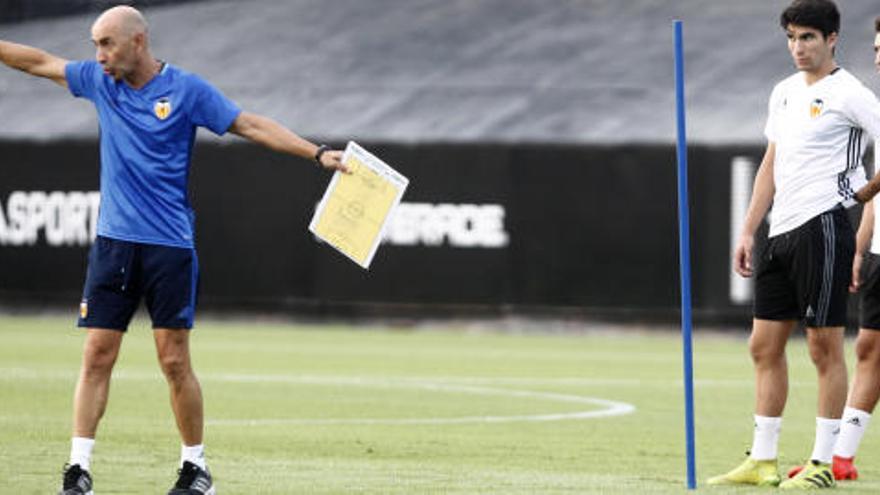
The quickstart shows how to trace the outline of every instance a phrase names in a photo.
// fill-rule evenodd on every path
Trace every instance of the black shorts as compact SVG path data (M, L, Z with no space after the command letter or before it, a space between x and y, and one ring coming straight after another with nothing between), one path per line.
M847 300L854 252L854 233L845 209L838 207L816 217L794 230L770 238L757 258L754 311L755 318L770 320L804 320L806 327L837 327L846 325Z
M859 290L860 310L860 327L875 330L880 330L880 256L869 252L865 257L862 265L861 274L861 286Z
M143 296L154 328L191 329L193 324L198 288L198 260L194 249L135 243L98 236L90 251L87 273L80 310L79 327L113 329L125 332Z

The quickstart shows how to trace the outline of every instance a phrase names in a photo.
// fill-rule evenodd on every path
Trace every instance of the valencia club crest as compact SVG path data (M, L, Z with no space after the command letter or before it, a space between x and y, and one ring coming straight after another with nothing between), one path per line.
M814 119L820 116L824 107L824 103L822 99L814 99L810 106L810 116Z
M157 118L161 120L167 119L172 111L172 107L170 99L166 97L163 97L156 101L154 108L154 112Z

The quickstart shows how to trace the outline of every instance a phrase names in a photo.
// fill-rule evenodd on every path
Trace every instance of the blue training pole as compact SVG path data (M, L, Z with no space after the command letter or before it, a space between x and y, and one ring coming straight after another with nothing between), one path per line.
M687 144L686 136L682 21L674 20L675 78L677 116L678 205L679 209L680 276L681 290L681 304L685 405L687 476L687 487L692 491L696 486L693 381L692 336L690 247L689 230Z

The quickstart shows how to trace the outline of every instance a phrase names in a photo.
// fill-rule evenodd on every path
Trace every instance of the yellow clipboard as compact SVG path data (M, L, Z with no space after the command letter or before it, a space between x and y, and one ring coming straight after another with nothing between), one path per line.
M409 183L407 178L351 140L347 145L342 160L350 169L351 175L336 171L320 202L310 223L309 230L316 236L364 268L368 269L382 239L384 231L395 208L399 203Z

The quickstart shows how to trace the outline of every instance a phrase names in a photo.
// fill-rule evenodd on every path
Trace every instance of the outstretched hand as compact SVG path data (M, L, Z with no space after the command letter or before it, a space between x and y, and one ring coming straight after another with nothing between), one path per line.
M322 168L329 170L338 170L344 173L351 173L351 170L342 161L343 152L338 150L333 150L322 153L320 157L320 164Z

